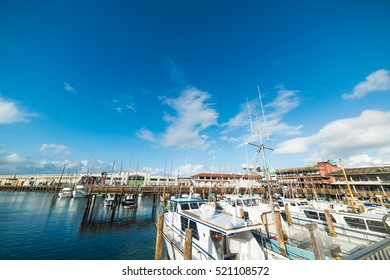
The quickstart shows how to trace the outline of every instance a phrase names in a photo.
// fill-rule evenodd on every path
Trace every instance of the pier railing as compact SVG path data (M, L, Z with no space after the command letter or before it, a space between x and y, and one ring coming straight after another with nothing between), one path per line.
M390 236L388 236L388 237L361 250L354 253L343 258L345 260L390 260Z

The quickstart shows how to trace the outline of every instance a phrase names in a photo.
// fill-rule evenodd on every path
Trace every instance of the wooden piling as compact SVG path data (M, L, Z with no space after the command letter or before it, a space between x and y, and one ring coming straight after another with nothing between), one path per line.
M96 197L95 193L93 196L92 194L92 199L90 208L91 208L90 212L89 221L91 221L92 217L95 204Z
M322 253L320 248L319 243L315 236L314 231L317 229L318 225L314 223L310 224L306 224L305 226L309 231L310 238L313 250L314 255L316 260L320 260L324 258L322 258Z
M184 253L184 260L191 260L192 258L192 229L188 228L187 228L185 232L185 236Z
M244 212L243 208L240 208L239 211L239 218L243 218L242 219L244 218Z
M275 220L277 232L277 238L280 248L281 254L286 257L287 257L286 245L285 244L283 231L281 221L281 217L280 212L275 212Z
M332 219L331 218L330 211L327 209L324 210L324 211L329 230L329 235L332 237L336 237L336 234Z
M291 214L289 209L289 205L287 203L285 206L285 212L288 225L290 226L292 225L292 221Z
M162 251L163 233L163 225L164 213L160 213L158 217L157 228L156 244L155 253L155 260L161 260L162 255Z

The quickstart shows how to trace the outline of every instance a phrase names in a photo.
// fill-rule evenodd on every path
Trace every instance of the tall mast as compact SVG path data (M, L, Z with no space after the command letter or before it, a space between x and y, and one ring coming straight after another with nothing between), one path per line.
M275 149L269 148L264 146L262 135L264 132L266 135L266 139L268 142L268 132L266 124L264 111L261 96L260 89L258 85L258 91L260 103L262 114L265 132L260 131L260 126L259 129L259 141L260 141L259 145L252 143L247 143L249 144L258 147L258 148L257 152L261 152L263 161L264 176L265 176L270 205L271 205L271 210L274 215L274 208L272 202L272 196L270 180L268 168L266 159L265 150L266 148L272 151Z

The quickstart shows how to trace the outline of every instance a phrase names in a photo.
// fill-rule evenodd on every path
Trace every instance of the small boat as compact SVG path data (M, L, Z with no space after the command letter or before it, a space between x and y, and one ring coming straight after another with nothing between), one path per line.
M287 258L266 248L262 248L251 231L264 227L259 223L253 223L249 224L243 219L216 210L214 206L206 204L206 201L199 198L193 198L191 193L187 198L172 198L167 201L164 215L163 236L170 260L184 260L184 254L185 232L188 227L192 230L192 260L254 260L277 259L287 259Z
M137 195L133 194L127 194L123 196L122 201L122 206L125 208L136 208L137 206Z
M77 185L73 191L73 196L74 198L78 198L87 197L88 193L88 188L86 186L82 185Z
M109 193L108 195L107 193L104 201L104 206L114 206L116 203L117 195L113 193Z
M59 198L71 198L72 196L72 188L68 187L64 187L66 188L61 189L59 193L58 194Z

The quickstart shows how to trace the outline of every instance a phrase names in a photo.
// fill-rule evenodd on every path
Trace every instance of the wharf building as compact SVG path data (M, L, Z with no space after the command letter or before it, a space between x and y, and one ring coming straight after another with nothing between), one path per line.
M364 199L369 199L378 202L383 198L390 199L390 166L353 168L342 168L337 166L335 162L330 161L320 162L313 166L302 167L283 169L277 169L276 172L278 184L282 188L284 193L291 197L298 196L305 196L320 195L324 197L330 197L337 198L349 195L348 184L354 196Z
M130 171L126 172L110 173L105 172L85 174L44 174L0 175L0 186L23 186L27 187L40 186L55 186L60 185L73 186L78 184L89 185L112 186L135 186L139 187L146 186L189 186L191 183L189 178L181 178L173 176L154 176L149 173L137 171L137 172Z

